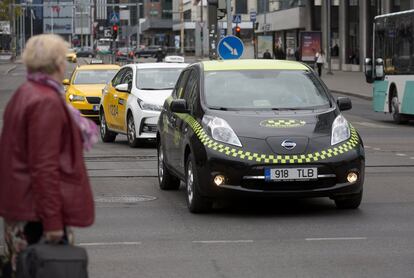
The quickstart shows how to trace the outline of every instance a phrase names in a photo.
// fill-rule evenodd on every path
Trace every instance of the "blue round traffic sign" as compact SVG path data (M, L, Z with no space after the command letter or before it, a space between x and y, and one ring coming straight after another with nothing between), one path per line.
M242 55L244 50L244 46L243 43L238 37L230 35L225 37L219 41L218 46L218 54L223 60L232 59L239 59Z

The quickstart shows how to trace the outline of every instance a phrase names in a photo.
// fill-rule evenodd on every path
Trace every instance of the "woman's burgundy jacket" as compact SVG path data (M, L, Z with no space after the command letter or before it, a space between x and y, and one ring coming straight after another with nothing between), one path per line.
M83 147L80 129L72 118L61 95L48 85L27 81L13 95L5 110L3 120L3 128L0 140L0 216L10 221L41 221L45 231L59 230L66 226L75 226L82 227L91 225L94 220L94 205L92 193L83 158Z

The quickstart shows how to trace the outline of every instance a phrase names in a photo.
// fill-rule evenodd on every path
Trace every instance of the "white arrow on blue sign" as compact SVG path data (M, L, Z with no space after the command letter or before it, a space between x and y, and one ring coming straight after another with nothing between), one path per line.
M238 37L230 35L225 37L219 41L218 46L218 53L220 57L224 60L233 59L239 59L242 55L244 51L244 47L243 43Z

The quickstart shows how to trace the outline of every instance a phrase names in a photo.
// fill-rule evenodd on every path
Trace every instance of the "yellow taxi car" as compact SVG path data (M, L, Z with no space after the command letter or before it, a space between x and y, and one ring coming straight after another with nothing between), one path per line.
M105 64L96 64L94 65L83 65L76 67L71 76L70 79L64 79L62 84L66 86L66 101L80 111L81 115L97 122L99 122L99 106L102 93L102 90L108 82L110 82L120 68L118 65Z
M77 61L77 55L74 49L69 49L66 55L67 62L68 61L74 63L78 62Z

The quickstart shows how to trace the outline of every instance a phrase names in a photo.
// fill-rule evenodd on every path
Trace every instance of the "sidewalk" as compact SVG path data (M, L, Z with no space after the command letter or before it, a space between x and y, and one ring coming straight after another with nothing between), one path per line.
M341 93L352 96L359 97L364 99L371 100L372 98L372 84L367 83L365 80L365 76L363 72L352 72L336 71L332 71L333 75L327 75L325 69L322 74L322 79L331 91Z

